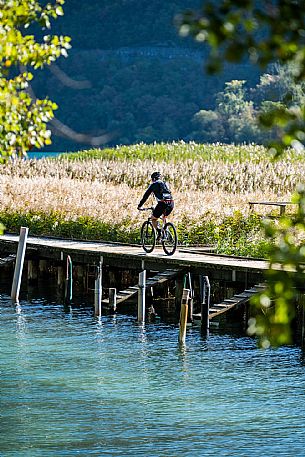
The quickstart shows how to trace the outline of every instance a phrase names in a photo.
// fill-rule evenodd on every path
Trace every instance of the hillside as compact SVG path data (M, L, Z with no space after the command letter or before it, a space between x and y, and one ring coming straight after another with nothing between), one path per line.
M227 66L224 74L214 77L210 77L204 73L203 67L206 51L192 40L180 38L174 25L174 18L177 13L201 4L201 0L183 1L141 1L141 5L133 0L119 0L112 2L102 0L83 3L76 0L65 0L65 16L56 22L51 32L71 35L73 47L68 58L59 60L58 65L70 78L86 81L88 87L80 90L65 86L48 68L42 73L38 72L34 82L35 91L39 97L47 95L60 106L55 116L77 132L98 135L104 132L111 132L110 145L121 144L131 144L139 142L168 141L182 139L191 140L194 127L194 115L202 109L212 109L218 92L223 90L225 82L234 79L245 79L252 86L258 82L259 74L247 65ZM68 141L60 137L53 136L53 143L48 149L61 151L81 149L89 145Z

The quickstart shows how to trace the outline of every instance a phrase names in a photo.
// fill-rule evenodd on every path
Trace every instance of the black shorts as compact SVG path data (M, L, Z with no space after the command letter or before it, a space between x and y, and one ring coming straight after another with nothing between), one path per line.
M168 202L158 202L157 205L152 213L155 218L159 218L163 213L166 216L168 216L172 211L174 207L174 202L172 201Z

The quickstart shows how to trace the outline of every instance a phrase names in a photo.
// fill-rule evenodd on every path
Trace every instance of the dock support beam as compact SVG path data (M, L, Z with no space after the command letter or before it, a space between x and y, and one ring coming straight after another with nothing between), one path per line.
M37 281L38 279L38 265L37 261L33 260L28 260L27 278L29 283L33 283Z
M192 281L191 274L190 272L186 275L185 280L185 284L187 279L189 291L188 312L188 320L189 322L193 322L193 310L194 294L194 290L192 286Z
M203 335L207 335L209 330L209 319L210 297L210 284L208 276L206 276L200 275L200 291L201 313L201 331Z
M182 296L184 285L184 277L183 273L179 273L175 281L175 305L177 317L180 314L178 314L180 310Z
M11 292L11 299L18 303L21 283L22 273L24 262L28 232L28 228L24 227L21 227L20 232L18 247L17 251L15 267L13 280Z
M73 294L73 271L72 260L70 256L70 255L67 256L66 271L66 276L65 295L65 302L66 304L70 304L72 300Z
M57 286L61 288L64 284L64 270L63 266L58 266L57 269Z
M139 275L139 281L138 288L139 286L138 299L138 322L143 323L145 322L145 297L146 277L146 270L143 270Z
M179 333L179 343L185 343L186 335L187 320L188 314L188 309L189 293L189 289L183 289L181 304L180 318Z
M116 293L116 288L109 288L109 305L110 309L114 312L116 312L116 300L117 302Z
M101 316L101 311L102 291L102 275L103 257L101 257L100 260L99 264L97 267L97 271L95 281L95 299L94 303L95 309L95 315L97 316Z

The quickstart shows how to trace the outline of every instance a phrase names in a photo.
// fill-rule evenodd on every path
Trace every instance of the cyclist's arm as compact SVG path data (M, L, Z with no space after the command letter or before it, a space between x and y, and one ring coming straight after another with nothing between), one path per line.
M138 208L142 207L143 205L147 200L151 194L152 192L152 185L150 185L144 194L141 200L138 205Z

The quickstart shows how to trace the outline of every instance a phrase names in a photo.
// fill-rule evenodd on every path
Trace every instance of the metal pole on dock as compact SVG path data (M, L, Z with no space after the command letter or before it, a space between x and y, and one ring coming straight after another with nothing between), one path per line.
M181 304L180 318L179 333L179 343L185 343L186 333L187 322L188 312L188 308L189 294L190 290L188 289L183 289Z
M11 298L16 302L18 302L21 283L22 273L24 261L28 232L28 227L21 227L20 232L18 247L17 251L15 267L13 280L11 292Z
M209 319L210 297L210 284L208 276L206 276L200 275L200 290L201 312L201 332L206 335L209 329Z
M115 312L116 310L116 299L117 301L116 294L116 288L109 288L109 306L111 310Z
M146 270L143 270L139 275L139 281L138 288L139 286L138 299L138 321L142 323L146 322L145 321L145 297L146 277Z
M95 309L95 315L97 316L101 316L101 311L102 291L102 275L103 257L101 257L100 260L99 264L97 267L97 271L95 281L95 299L94 303Z

